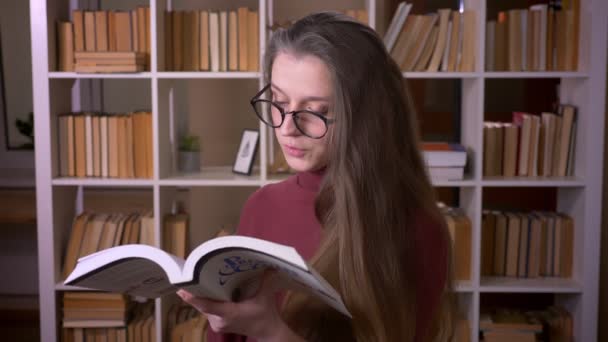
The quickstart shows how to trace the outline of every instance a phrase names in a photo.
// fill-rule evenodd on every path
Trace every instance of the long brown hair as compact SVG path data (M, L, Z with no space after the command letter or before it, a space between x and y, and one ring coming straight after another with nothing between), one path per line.
M402 74L374 30L339 13L322 12L307 16L286 29L279 29L272 35L265 57L265 76L270 81L273 61L279 52L297 56L312 55L321 59L328 68L333 82L334 96L331 109L336 121L329 139L329 161L316 203L316 213L324 232L323 240L311 263L341 294L353 317L352 321L323 306L319 305L303 294L289 293L284 315L291 327L311 340L321 341L353 339L359 341L412 341L416 333L416 290L414 228L421 214L441 226L445 241L449 241L444 222L436 206L434 195L420 153L416 117ZM436 310L434 338L443 341L451 329L451 260L446 260L447 282L440 307Z

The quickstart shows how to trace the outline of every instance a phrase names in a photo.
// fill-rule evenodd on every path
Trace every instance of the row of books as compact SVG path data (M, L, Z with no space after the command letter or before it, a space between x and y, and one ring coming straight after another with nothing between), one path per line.
M476 23L477 13L472 10L459 11L448 9L439 9L437 13L431 13L424 15L416 15L410 14L412 3L400 2L384 37L385 46L395 61L403 71L426 71L430 72L443 71L473 72L475 68L476 50Z
M127 330L124 326L119 328L62 328L61 342L85 342L96 341L119 342L123 342L132 341L127 339Z
M532 113L514 112L512 123L484 122L484 159L483 172L484 176L533 176L556 176L561 177L574 175L574 168L577 114L576 107L569 105L560 105L556 113L544 112L538 115Z
M526 278L547 277L562 277L567 278L572 277L574 233L574 220L566 214L549 212L539 212L523 213L494 211L484 210L482 218L482 256L481 275L486 276L501 276Z
M439 207L446 222L451 239L452 244L454 271L454 279L463 281L464 280L471 280L471 244L472 224L470 219L462 209L445 206L445 205L439 202Z
M578 9L570 8L562 8L555 5L543 4L536 4L527 9L515 9L499 12L496 20L491 20L486 23L486 71L577 71L578 57Z
M127 324L134 302L130 300L127 296L120 294L96 292L74 292L68 291L63 293L63 305L62 309L63 315L63 328L96 328L123 327Z
M165 70L182 71L257 71L259 67L259 56L260 52L259 37L259 16L257 11L252 11L245 7L240 7L236 10L209 11L205 10L177 11L168 11L164 13L165 65Z
M101 341L114 342L151 342L156 341L156 322L154 312L154 301L149 301L130 305L134 302L127 300L128 306L128 314L123 322L117 321L113 323L105 320L89 320L89 324L83 327L65 327L65 319L62 335L62 341L78 342ZM82 293L66 292L63 297L78 295L82 297L87 296L91 298L81 302L88 307L89 312L105 313L107 309L104 308L110 300L97 299L106 296L123 296L118 294L91 292Z
M150 112L135 112L123 114L95 113L70 113L58 115L59 176L67 177L153 178L152 116Z
M150 212L144 213L132 213L128 214L120 213L100 213L84 212L74 218L65 254L63 268L63 275L65 279L74 268L79 258L114 246L137 243L154 245L154 218Z
M432 181L461 180L464 178L464 172L467 161L467 153L466 148L462 145L457 143L437 142L423 142L421 147L429 176Z
M72 22L58 22L57 26L58 46L58 63L57 70L62 71L75 71L75 52L139 52L145 55L144 63L149 65L150 47L150 8L146 6L140 6L133 10L127 11L111 11L99 10L95 11L81 10L72 10Z
M71 273L75 266L78 258L112 247L129 244L146 244L155 247L154 218L150 212L140 213L136 212L130 213L100 213L84 212L74 218L64 258L63 271L64 280ZM179 257L185 257L187 252L189 215L179 213L177 214L167 214L164 218L162 234L163 234L163 249L170 253Z
M511 309L503 308L495 309L489 312L485 312L480 315L479 327L484 342L497 342L512 341L525 342L548 341L573 341L573 322L571 314L564 308L560 306L551 306L543 310L530 310L526 311L518 309Z
M172 342L203 342L207 340L206 332L208 328L208 322L205 316L199 313L197 310L190 306L186 306L182 304L173 304L170 308L167 314L167 318L165 324L165 330L167 335L165 340Z
M347 15L365 25L369 25L369 17L368 13L366 9L354 9L351 8L347 9L334 9L329 11L338 12ZM285 19L287 20L275 21L269 29L272 34L276 29L281 28L287 28L297 21L297 19Z

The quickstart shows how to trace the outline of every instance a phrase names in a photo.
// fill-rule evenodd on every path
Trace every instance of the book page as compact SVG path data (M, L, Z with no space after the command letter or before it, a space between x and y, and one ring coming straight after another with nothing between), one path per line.
M158 265L146 259L133 258L99 269L95 272L88 275L72 285L112 292L115 292L148 298L157 298L167 294L175 292L177 288L169 282L169 280L163 269Z
M301 290L307 290L337 310L350 317L350 314L344 305L338 293L315 272L305 269L262 252L236 248L232 248L215 252L200 260L194 270L193 278L197 284L182 285L183 288L197 296L222 301L238 300L238 298L245 298L255 294L264 270L269 269L275 269L294 286L289 287Z
M185 261L154 247L145 245L123 245L108 249L80 258L75 268L65 281L65 285L71 285L106 291L123 293L150 298L156 298L176 290L172 283L179 278Z

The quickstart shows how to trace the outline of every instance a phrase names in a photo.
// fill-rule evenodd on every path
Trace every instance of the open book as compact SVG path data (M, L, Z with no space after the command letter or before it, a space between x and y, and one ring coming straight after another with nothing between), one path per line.
M75 268L65 281L65 284L99 290L122 293L149 298L157 298L167 294L173 293L182 288L197 296L220 301L236 300L253 295L258 287L265 269L275 269L288 286L294 289L308 291L347 316L351 316L337 291L306 263L294 248L255 238L231 235L211 239L195 248L185 260L154 247L138 244L124 245L106 249L79 259Z

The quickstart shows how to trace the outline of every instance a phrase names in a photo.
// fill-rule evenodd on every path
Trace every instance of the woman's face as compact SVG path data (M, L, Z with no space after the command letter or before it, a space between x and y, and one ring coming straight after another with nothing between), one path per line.
M318 58L312 55L296 56L286 53L279 53L275 58L272 67L272 77L271 84L272 100L283 108L286 113L297 110L308 110L322 114L330 118L334 118L330 110L333 97L333 89L329 71L323 62ZM326 166L328 159L328 148L327 143L332 131L332 124L328 125L327 134L319 139L310 138L298 130L294 123L292 115L286 115L282 125L274 130L286 160L290 167L299 172L306 171L315 171Z

